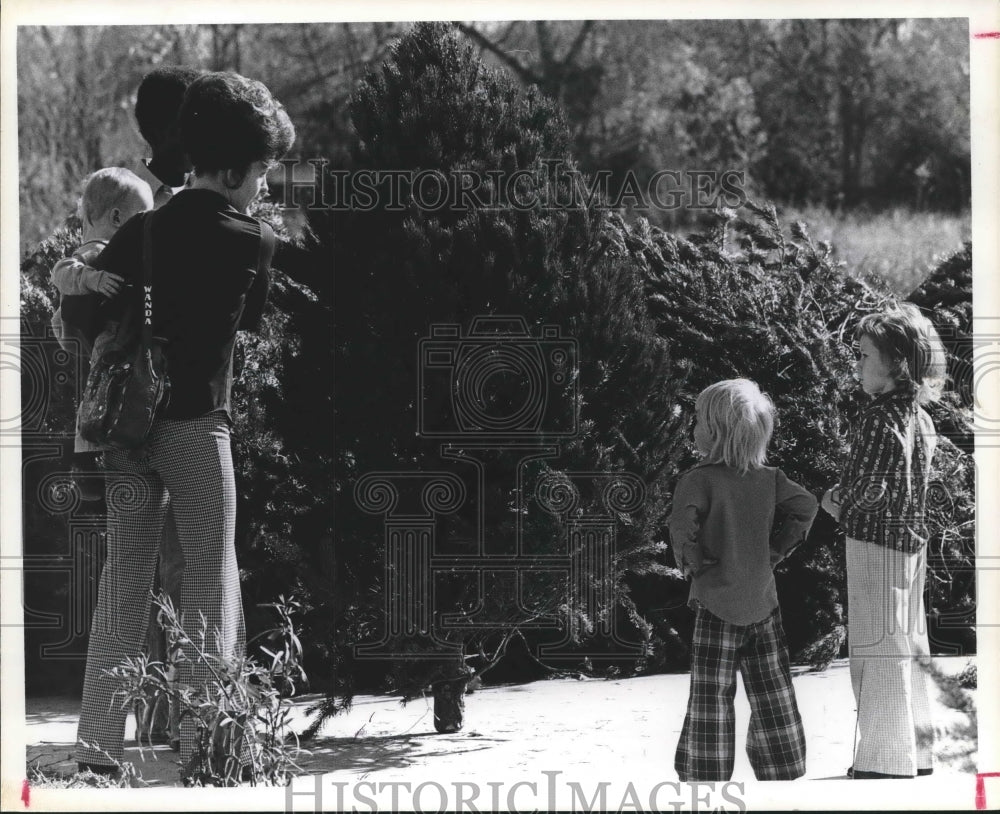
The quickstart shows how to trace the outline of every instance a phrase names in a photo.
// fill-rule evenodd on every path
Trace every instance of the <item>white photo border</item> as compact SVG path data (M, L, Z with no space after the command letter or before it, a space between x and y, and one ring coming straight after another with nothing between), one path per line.
M997 234L1000 175L1000 38L987 35L1000 31L1000 6L992 0L958 0L949 3L870 0L862 3L767 1L753 3L707 0L699 3L578 0L504 0L498 2L443 0L436 2L323 2L319 0L180 0L142 4L120 0L6 0L0 8L0 57L3 91L0 97L0 319L6 325L18 319L18 193L16 31L18 25L132 25L166 23L259 23L388 20L640 19L967 17L970 24L972 162L972 219L975 331L1000 335L1000 239ZM285 789L269 789L31 790L29 809L22 800L25 760L24 658L21 593L21 475L19 450L0 441L0 611L0 686L2 690L2 727L0 749L3 811L98 810L286 810ZM745 804L751 809L974 809L974 787L950 788L931 777L921 780L921 799L899 799L892 783L852 783L841 781L810 781L803 783L746 783ZM977 593L978 669L981 688L1000 688L1000 567L985 566L1000 561L1000 500L1000 448L984 445L977 447L977 554L979 566ZM980 772L1000 771L1000 693L988 690L978 693ZM21 399L17 371L1 370L0 415L16 414ZM990 802L1000 798L999 778L986 781ZM1000 403L999 386L987 395L993 408Z

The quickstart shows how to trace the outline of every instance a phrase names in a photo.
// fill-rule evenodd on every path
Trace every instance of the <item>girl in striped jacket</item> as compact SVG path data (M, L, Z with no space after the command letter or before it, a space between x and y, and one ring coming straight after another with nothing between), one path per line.
M942 343L931 322L914 306L908 304L863 317L856 330L858 349L857 377L872 401L862 413L853 434L850 453L839 485L824 496L823 507L839 521L847 536L848 628L851 679L857 706L860 737L849 774L856 779L900 778L931 774L933 737L924 666L930 662L923 594L928 540L926 505L931 461L937 441L934 425L921 405L939 398L946 368Z

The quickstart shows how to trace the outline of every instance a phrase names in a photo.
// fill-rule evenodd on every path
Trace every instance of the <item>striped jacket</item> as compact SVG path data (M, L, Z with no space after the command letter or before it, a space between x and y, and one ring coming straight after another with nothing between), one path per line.
M852 435L851 450L839 486L841 507L840 522L848 537L911 553L919 551L926 543L929 536L926 513L926 506L931 460L938 440L931 418L906 391L893 391L878 396L863 412Z

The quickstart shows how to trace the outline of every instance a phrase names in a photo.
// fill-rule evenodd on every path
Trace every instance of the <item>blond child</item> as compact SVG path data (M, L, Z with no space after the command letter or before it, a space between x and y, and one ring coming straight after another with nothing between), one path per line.
M822 506L841 523L847 537L848 633L852 685L857 705L859 738L849 776L858 779L901 778L932 773L933 731L923 664L929 660L924 594L928 532L925 514L931 462L937 441L934 425L921 405L939 398L946 371L944 348L932 324L915 306L907 304L862 317L854 335L858 345L857 375L864 393L872 397L852 433L850 453L838 486L825 494Z
M719 382L705 389L696 400L695 444L705 460L679 478L668 523L675 557L684 572L693 576L689 600L696 614L692 648L691 684L688 706L675 757L675 768L682 782L730 780L735 762L734 702L737 670L741 670L751 707L747 752L756 777L761 780L791 780L805 774L806 743L790 675L789 663L772 568L805 538L817 511L817 500L776 468L765 466L766 449L773 431L774 406L751 380L738 379Z
M72 255L57 262L51 272L52 283L60 294L60 303L52 318L53 330L63 348L89 358L93 337L89 335L92 320L90 316L102 300L118 294L122 281L122 277L90 267L118 228L134 215L153 208L153 196L149 185L128 169L115 167L98 170L86 179L79 209L83 241Z
M53 332L63 348L89 360L93 338L92 333L100 303L119 291L122 277L90 267L118 228L135 214L152 208L153 200L150 186L129 170L122 168L104 168L87 177L80 204L83 242L73 255L57 262L51 272L52 283L60 294L60 302L52 318ZM100 500L104 495L103 482L96 460L101 449L76 434L71 469L84 500Z

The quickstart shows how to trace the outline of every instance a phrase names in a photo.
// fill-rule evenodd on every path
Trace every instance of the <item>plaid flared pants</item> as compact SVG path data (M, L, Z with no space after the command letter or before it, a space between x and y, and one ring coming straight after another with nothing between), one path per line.
M732 776L735 760L735 697L738 669L742 674L751 709L746 749L757 780L792 780L805 774L806 747L804 733L791 680L788 654L778 608L762 621L743 626L728 623L699 606L696 610L689 702L675 756L675 768L682 782L728 781Z
M121 759L127 710L115 696L116 684L106 673L127 658L139 655L145 643L157 555L168 504L173 512L184 559L180 612L186 631L196 638L200 628L199 611L207 620L206 648L220 655L243 654L245 632L235 548L236 494L228 418L218 410L192 420L157 420L146 448L132 452L116 451L107 453L106 501L108 509L107 559L102 574L90 635L76 755L78 761L104 765ZM208 667L198 663L191 643L182 645L187 660L178 665L178 683L197 686L209 683ZM195 737L195 721L185 717L180 729L182 762L190 759Z

